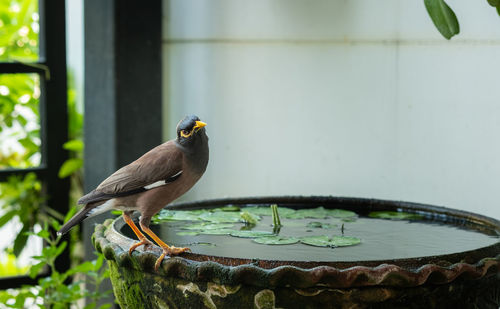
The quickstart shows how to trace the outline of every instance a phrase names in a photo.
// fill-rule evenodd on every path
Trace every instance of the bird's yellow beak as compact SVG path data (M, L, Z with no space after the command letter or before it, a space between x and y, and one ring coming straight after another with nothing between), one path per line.
M194 127L195 130L198 130L206 126L207 124L205 122L199 121L194 122L197 124Z

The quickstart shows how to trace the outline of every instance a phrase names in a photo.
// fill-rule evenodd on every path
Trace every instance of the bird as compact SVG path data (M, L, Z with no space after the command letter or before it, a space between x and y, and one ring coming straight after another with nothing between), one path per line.
M162 249L162 253L155 263L156 272L166 255L177 255L191 250L187 248L181 248L169 246L158 237L149 227L152 217L168 204L188 191L203 175L208 165L209 157L208 137L205 130L206 123L202 121L195 115L188 115L179 122L176 128L177 138L168 141L152 149L131 163L119 169L103 181L93 190L79 199L78 204L85 205L59 229L58 235L63 235L85 219L113 209L122 211L122 216L125 222L132 230L139 240L128 249L129 256L138 247L142 245L146 248L154 245L141 231L150 236ZM136 211L140 213L139 224L140 230L130 216Z

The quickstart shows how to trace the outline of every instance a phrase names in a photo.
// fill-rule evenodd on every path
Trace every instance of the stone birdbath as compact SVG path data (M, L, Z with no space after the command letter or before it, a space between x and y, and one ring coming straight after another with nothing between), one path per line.
M500 222L488 217L447 208L413 203L360 198L287 196L209 200L171 205L162 211L155 219L154 229L167 244L190 247L193 252L165 259L158 271L154 271L154 262L161 252L159 248L139 249L129 256L128 248L136 241L121 218L110 220L96 227L93 239L96 249L104 254L109 264L115 296L122 308L498 308L500 303L500 279L499 275L500 245L499 240Z

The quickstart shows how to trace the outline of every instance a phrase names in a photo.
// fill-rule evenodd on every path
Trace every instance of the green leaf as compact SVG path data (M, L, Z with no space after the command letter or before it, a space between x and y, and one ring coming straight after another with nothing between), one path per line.
M428 13L439 32L448 40L455 35L459 33L459 24L457 18L455 14L449 6L442 0L424 0L425 5Z
M35 234L35 235L44 239L49 239L50 237L50 233L46 230L42 229L42 230Z
M253 239L254 242L262 244L271 245L284 245L293 244L299 242L299 239L295 237L279 236L264 236L266 237L261 237Z
M42 268L46 265L46 263L42 261L34 265L32 265L29 271L29 275L32 279L36 277L39 273Z
M73 139L63 144L63 148L70 151L79 152L83 151L84 147L84 145L83 141L77 139Z
M31 138L25 137L27 138L19 139L18 141L24 148L30 152L34 152L38 151L39 148L37 144L30 139Z
M327 212L329 216L336 218L349 218L356 217L357 215L356 213L351 211L340 209L327 209Z
M54 257L57 257L58 256L63 252L67 245L67 242L65 241L63 241L57 248L54 253Z
M83 160L81 159L76 158L74 159L69 159L64 162L60 169L58 174L59 178L64 178L69 176L78 170L83 166Z
M102 267L104 260L104 256L101 254L99 254L97 259L93 261L94 266L94 270L96 271L100 269Z
M425 218L423 216L418 214L412 213L393 211L375 211L369 213L369 217L382 219L399 220L421 220Z
M250 206L242 208L242 211L245 211L255 215L262 216L272 216L272 211L271 207L267 206ZM285 216L290 215L296 212L295 210L290 208L284 207L278 207L278 209L280 216L281 217Z
M496 7L500 6L500 0L488 0L488 3L491 5L489 6Z
M329 245L329 237L325 235L320 235L316 236L308 236L300 237L300 242L307 245L324 247L328 247Z
M240 230L238 231L233 231L230 235L235 237L248 238L253 238L267 236L272 236L273 234L272 232L264 231L260 231L244 230Z
M246 211L242 211L241 213L240 211L240 216L247 224L251 224L255 225L261 219L258 215L252 214Z
M208 212L202 213L199 217L200 219L216 223L234 223L242 221L241 217L239 212L228 212L220 211L218 212Z
M199 221L201 220L199 216L201 212L195 211L180 211L163 209L159 214L155 216L155 222L174 221Z
M301 237L300 242L307 245L323 247L339 247L355 245L361 243L361 239L354 237L335 236L330 238L326 235L321 235L317 236L309 236Z
M80 264L75 267L72 268L65 273L67 274L65 275L70 276L76 273L87 273L93 271L94 267L93 263L91 261L87 261L85 262Z
M13 252L13 254L17 257L19 256L21 252L24 248L28 239L28 235L25 234L27 233L29 229L27 225L25 224L17 236L14 241Z
M340 247L347 246L357 245L357 244L361 243L361 239L357 238L358 237L339 236L334 236L330 241L330 243L334 246Z
M7 222L11 220L16 214L17 216L17 210L14 209L7 212L1 217L0 218L0 227L4 226Z
M329 211L329 210L322 207L316 207L318 208L302 209L298 210L293 213L288 214L284 214L284 217L290 219L302 219L307 218L322 219L326 218L330 216Z
M240 211L240 207L235 205L229 205L222 207L213 209L213 211L227 211L231 212L232 211Z

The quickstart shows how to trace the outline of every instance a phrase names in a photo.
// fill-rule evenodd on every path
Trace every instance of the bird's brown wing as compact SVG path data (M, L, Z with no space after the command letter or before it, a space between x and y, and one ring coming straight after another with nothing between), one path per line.
M181 150L177 147L173 141L170 141L154 148L135 161L121 168L114 173L102 182L96 189L79 199L78 204L87 204L93 202L120 196L131 194L142 191L144 187L152 184L158 181L167 180L178 174L182 171L182 163L183 155Z

